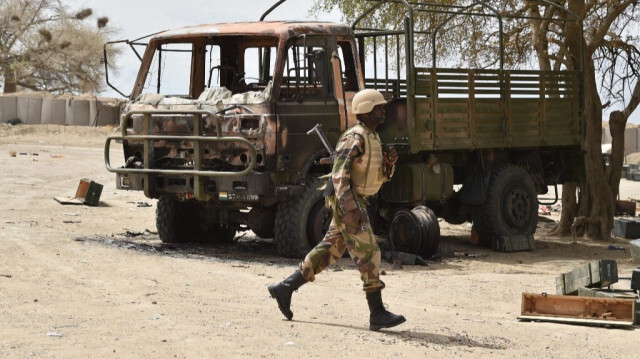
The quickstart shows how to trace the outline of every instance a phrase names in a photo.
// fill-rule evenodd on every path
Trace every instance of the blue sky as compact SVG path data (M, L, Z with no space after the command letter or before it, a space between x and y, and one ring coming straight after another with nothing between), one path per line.
M273 0L233 0L229 1L215 0L179 0L175 1L151 0L61 0L72 9L80 9L86 7L93 8L95 16L109 16L111 26L118 29L118 35L110 40L129 39L135 39L158 31L199 24L223 22L250 21L257 21L265 10L272 6L277 1ZM269 15L267 19L278 20L305 20L340 21L340 14L336 12L321 14L317 19L309 16L309 11L313 5L313 0L289 0ZM125 93L129 93L137 72L138 61L132 54L121 58L119 62L120 70L117 75L110 74L110 79ZM629 122L640 123L640 108L630 117ZM108 96L119 96L113 91L109 89L101 95ZM608 113L605 113L603 119L608 121Z

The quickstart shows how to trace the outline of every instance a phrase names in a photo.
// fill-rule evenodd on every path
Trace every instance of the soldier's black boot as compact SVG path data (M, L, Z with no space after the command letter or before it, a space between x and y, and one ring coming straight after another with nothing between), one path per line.
M268 290L272 298L276 299L280 310L288 320L292 320L293 314L290 308L292 293L308 281L303 276L301 270L296 270L293 274L278 284L273 284L268 286Z
M373 331L377 331L383 328L391 328L403 323L406 321L405 317L401 315L396 315L386 310L384 307L381 296L381 291L371 293L367 293L366 296L370 312L370 325L369 329Z

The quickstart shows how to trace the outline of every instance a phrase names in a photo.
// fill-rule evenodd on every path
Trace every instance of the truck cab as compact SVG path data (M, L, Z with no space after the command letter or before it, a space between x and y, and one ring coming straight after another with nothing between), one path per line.
M281 22L230 23L196 26L156 33L149 40L135 84L121 121L121 135L109 139L123 141L126 164L123 168L106 168L116 173L118 189L143 190L148 197L159 199L157 221L160 238L168 242L187 240L191 234L224 241L232 239L236 231L249 228L266 239L275 236L276 216L283 212L283 220L298 216L300 203L294 199L314 190L318 185L318 177L331 171L329 165L319 162L329 154L318 137L306 133L319 123L329 141L335 143L340 134L356 122L348 109L351 99L363 85L352 29L346 25L322 22ZM302 209L304 217L315 214L307 221L315 230L297 230L298 225L283 224L277 228L281 236L294 238L304 234L304 245L285 244L291 255L297 255L320 240L328 219L326 210L316 194L311 209Z

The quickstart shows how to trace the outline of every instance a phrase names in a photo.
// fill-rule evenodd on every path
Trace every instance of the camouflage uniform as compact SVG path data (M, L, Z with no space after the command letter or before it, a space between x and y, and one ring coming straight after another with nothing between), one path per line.
M334 194L326 199L333 213L333 219L323 240L309 252L300 266L302 274L307 281L314 281L316 275L340 258L346 248L357 266L363 282L363 290L368 293L382 290L385 285L379 278L379 268L381 260L381 254L370 225L366 209L366 197L376 193L382 184L390 178L393 171L387 174L378 135L362 123L358 123L343 134L338 143L331 178L334 188ZM363 223L357 223L357 213L361 210Z

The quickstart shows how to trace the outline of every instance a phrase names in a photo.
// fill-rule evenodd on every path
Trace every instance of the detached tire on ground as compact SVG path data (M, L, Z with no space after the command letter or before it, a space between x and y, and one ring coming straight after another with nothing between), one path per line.
M485 203L474 208L473 221L479 237L479 244L490 248L493 236L524 235L532 234L536 231L538 216L538 204L536 188L533 181L527 171L514 165L504 165L492 173Z
M432 257L437 252L441 238L440 233L440 229L437 217L433 211L425 206L418 206L411 210L405 209L400 209L395 212L392 219L388 234L389 241L394 251L402 252L419 255L425 259Z
M302 194L298 196L294 197L283 203L279 204L276 212L275 233L274 241L279 255L291 258L302 258L318 243L322 240L328 228L331 221L331 211L325 207L325 200L323 194L317 189L322 185L322 181L318 179L309 180L305 186Z
M402 208L395 211L393 215L389 229L388 236L393 251L409 253L414 254L418 254L421 244L422 238L420 224L417 217L410 210Z
M418 254L421 255L424 259L428 259L437 253L441 239L440 229L438 219L434 212L429 208L425 206L418 206L411 211L418 220L421 230L421 245Z

